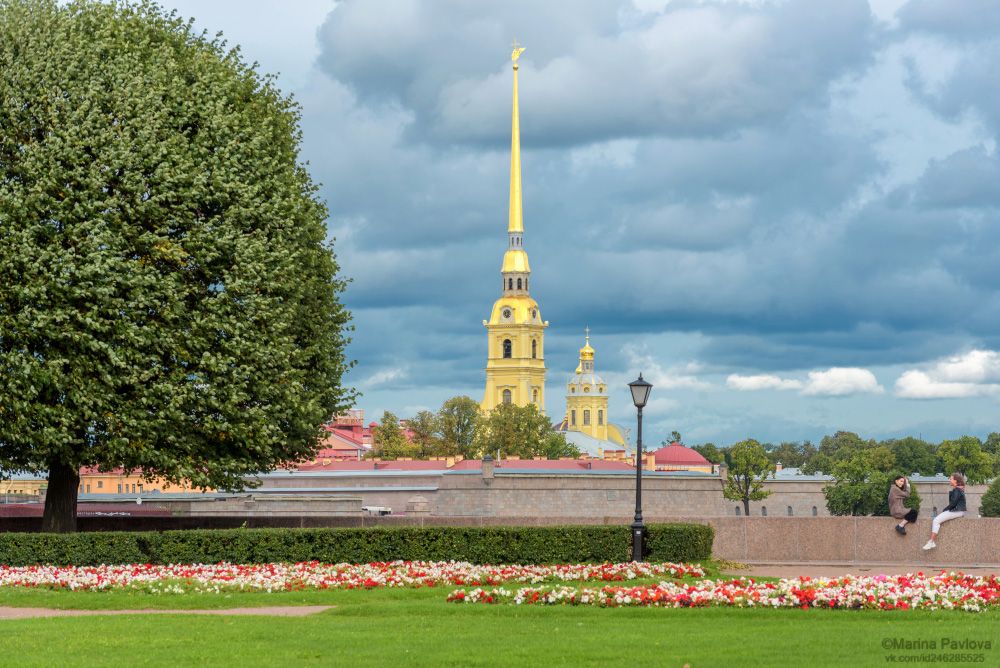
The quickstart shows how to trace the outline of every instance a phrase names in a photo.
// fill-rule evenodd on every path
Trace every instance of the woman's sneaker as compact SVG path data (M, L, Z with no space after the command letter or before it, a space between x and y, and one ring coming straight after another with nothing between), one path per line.
M936 544L933 540L929 540L923 547L922 549L925 550L930 550L936 548Z

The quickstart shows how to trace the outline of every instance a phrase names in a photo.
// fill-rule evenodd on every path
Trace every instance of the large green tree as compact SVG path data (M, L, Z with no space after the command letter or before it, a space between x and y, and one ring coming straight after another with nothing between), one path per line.
M856 450L849 459L838 461L833 467L834 483L823 488L829 512L834 515L888 515L888 495L891 483L899 473L893 471L895 461L892 452L885 446ZM919 508L920 497L911 486L911 494L905 503L906 507Z
M971 436L963 436L953 440L945 440L938 446L937 453L943 464L946 475L956 472L960 472L964 474L970 484L982 483L991 478L993 474L993 459L991 455L982 451L981 443L977 437Z
M728 447L729 472L722 492L726 499L742 502L745 515L749 515L749 501L754 500L761 500L768 497L772 492L764 489L764 483L767 477L775 468L768 458L764 447L754 439L747 439Z
M344 286L325 231L326 210L299 158L299 107L217 37L210 38L151 3L37 0L0 0L0 467L48 473L44 526L47 530L74 530L79 467L124 468L173 481L226 489L244 486L244 476L309 456L315 449L321 423L353 402L353 391L342 386L349 315L337 300Z
M499 452L500 457L515 457L527 458L541 456L556 458L563 456L577 457L580 450L567 442L562 434L554 434L548 418L533 403L523 407L512 404L500 404L486 415L477 433L477 441L478 453L494 455Z
M372 439L373 441L372 450L368 453L368 457L389 460L394 460L402 457L415 458L420 457L420 445L410 442L407 438L396 415L386 410L379 423L373 427Z
M439 434L440 432L442 453L449 455L461 455L465 458L470 459L478 456L476 441L478 430L482 420L482 415L479 403L467 396L456 396L445 401L437 415Z

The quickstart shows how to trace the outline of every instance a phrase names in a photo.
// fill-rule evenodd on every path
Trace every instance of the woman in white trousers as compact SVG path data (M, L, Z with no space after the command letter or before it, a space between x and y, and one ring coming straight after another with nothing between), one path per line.
M952 474L949 480L952 488L949 494L949 505L933 519L930 540L923 546L924 550L934 549L936 545L935 540L940 529L942 523L962 517L966 514L965 479L961 473L956 472Z

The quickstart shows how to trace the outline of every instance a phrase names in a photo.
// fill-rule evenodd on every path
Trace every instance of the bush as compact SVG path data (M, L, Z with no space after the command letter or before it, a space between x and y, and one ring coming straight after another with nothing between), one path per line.
M85 565L135 563L254 563L310 561L360 563L400 560L454 560L481 563L536 564L580 562L627 562L632 551L630 526L594 526L516 527L385 527L358 529L249 529L148 532L102 532L67 534L0 533L0 562L9 565L55 564L60 565ZM714 532L710 526L694 524L656 524L648 526L647 557L650 561L696 561L710 558Z
M980 513L981 517L1000 517L1000 477L996 477L990 485L988 489L981 498Z

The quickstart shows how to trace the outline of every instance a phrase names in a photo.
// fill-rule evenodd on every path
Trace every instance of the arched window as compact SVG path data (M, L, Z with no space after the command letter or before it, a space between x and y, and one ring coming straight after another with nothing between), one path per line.
M577 424L576 419L576 410L575 409L571 411L570 425L574 426Z
M792 506L787 506L787 515L789 516L793 516L793 510Z
M519 290L522 289L522 280L523 279L519 278L517 280L517 287Z
M532 394L533 398L532 401L537 405L538 401L539 394L537 389L535 389Z
M589 426L591 422L590 410L586 408L583 412L583 426Z
M504 389L502 395L504 404L512 404L512 394L510 389Z
M531 345L532 351L531 356L533 359L537 358L537 340L532 339L532 343Z
M736 506L735 509L735 515L737 516L741 516L741 508L738 506Z
M766 506L762 506L761 511L761 515L765 517L767 516L767 510Z
M818 514L818 510L816 506L813 506L811 510L812 514L812 516L817 516Z
M512 343L510 339L505 339L503 342L503 358L512 358Z
M597 424L599 425L603 425L604 424L603 417L603 410L598 410Z

